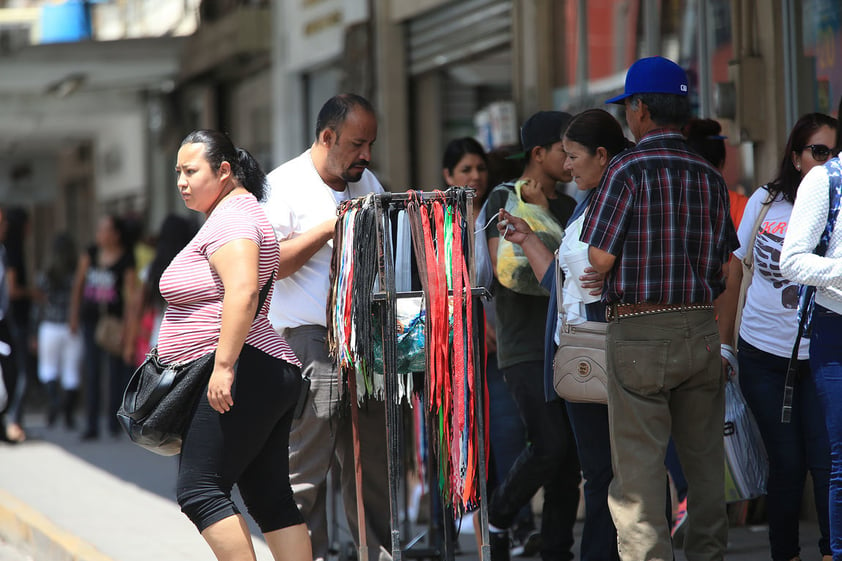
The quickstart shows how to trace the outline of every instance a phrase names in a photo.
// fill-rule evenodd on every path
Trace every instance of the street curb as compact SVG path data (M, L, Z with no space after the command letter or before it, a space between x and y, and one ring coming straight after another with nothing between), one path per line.
M22 547L37 560L64 561L115 561L86 542L60 528L40 513L0 488L0 535L14 546Z

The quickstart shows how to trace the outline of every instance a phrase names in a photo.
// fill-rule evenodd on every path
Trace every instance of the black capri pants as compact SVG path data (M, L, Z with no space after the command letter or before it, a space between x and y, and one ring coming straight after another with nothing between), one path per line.
M226 414L218 414L211 407L205 394L201 397L183 442L177 481L177 498L182 510L201 532L212 524L240 512L230 498L235 482L249 513L264 533L303 523L303 519L295 502L289 480L289 434L301 382L300 368L248 345L244 345L235 369L236 374L232 390L234 405Z

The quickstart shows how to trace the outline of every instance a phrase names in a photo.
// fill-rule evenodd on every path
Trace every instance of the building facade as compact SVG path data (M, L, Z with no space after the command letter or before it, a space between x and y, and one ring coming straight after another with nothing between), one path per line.
M728 138L729 152L725 174L729 184L750 191L774 176L789 129L801 114L815 110L835 115L842 90L842 4L835 0L570 0L474 0L457 2L445 0L378 0L373 2L387 11L389 24L401 30L388 50L405 51L406 105L409 109L411 183L433 187L440 182L438 158L446 141L470 129L476 113L495 101L514 103L518 122L538 109L557 109L575 112L588 107L603 107L603 101L622 88L626 70L636 58L660 54L681 63L690 76L695 114L719 119ZM482 138L482 129L473 132Z
M30 213L29 265L40 268L54 233L69 230L80 244L91 242L98 217L106 212L141 213L158 205L159 183L152 171L162 159L158 134L162 129L162 109L175 86L183 37L192 34L199 24L198 0L169 3L136 0L120 2L9 0L0 3L0 140L0 203L25 207Z
M441 188L440 156L450 138L475 134L488 148L517 142L519 122L539 108L574 111L596 106L622 88L626 70L636 58L658 54L674 59L689 71L695 113L721 121L730 149L725 175L729 185L751 191L774 175L788 131L799 115L813 110L835 114L842 87L842 5L836 0L187 0L64 1L0 0L0 72L4 77L0 93L0 201L29 206L38 218L35 230L45 239L59 228L74 231L82 242L89 241L97 215L108 211L142 213L150 228L181 205L172 183L172 159L181 136L197 127L225 129L269 170L312 144L317 110L329 96L350 90L370 98L377 110L380 124L372 167L391 190Z

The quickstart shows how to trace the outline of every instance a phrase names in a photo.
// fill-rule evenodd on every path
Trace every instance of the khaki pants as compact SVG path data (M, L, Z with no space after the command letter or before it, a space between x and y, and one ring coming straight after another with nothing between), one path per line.
M351 419L349 411L339 412L338 375L328 354L326 342L326 328L319 326L304 326L284 331L283 335L302 364L302 372L311 378L310 391L301 418L294 420L290 433L289 458L290 481L298 506L310 530L314 559L327 559L329 546L326 500L329 491L326 480L328 471L332 465L340 481L344 509L354 542L358 542L358 530ZM359 409L363 493L369 561L388 559L391 548L385 410L384 402L370 401Z
M688 515L684 552L688 561L711 561L723 559L727 538L727 518L724 494L724 455L723 432L725 398L718 330L712 311L677 311L621 319L610 324L607 337L609 382L608 400L612 461L614 477L609 489L609 507L617 529L619 550L622 561L672 560L673 556L669 525L664 514L666 495L664 460L669 439L672 434L688 483Z

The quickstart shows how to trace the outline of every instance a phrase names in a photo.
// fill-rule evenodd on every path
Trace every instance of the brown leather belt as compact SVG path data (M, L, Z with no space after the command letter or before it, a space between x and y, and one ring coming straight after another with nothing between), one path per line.
M644 303L622 304L613 303L606 306L606 321L613 321L621 318L647 315L667 312L682 311L689 311L710 310L714 307L710 304L674 304Z

